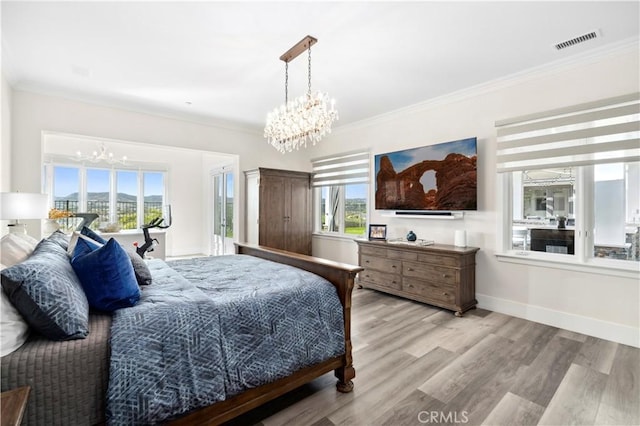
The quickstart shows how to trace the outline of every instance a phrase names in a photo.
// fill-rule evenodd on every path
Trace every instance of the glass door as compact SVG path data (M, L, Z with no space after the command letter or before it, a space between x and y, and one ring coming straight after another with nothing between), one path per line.
M223 170L212 174L213 200L213 218L212 255L216 255L234 254L233 237L233 208L234 178L231 172Z

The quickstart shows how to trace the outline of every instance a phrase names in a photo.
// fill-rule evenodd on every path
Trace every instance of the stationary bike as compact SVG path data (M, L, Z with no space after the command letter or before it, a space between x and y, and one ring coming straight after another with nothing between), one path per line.
M157 217L150 221L149 223L142 226L145 241L142 246L138 246L137 242L135 243L136 249L137 254L144 259L147 252L152 252L155 246L159 243L157 239L150 237L149 229L155 228L164 229L168 229L171 225L171 209L169 205L168 210L168 222L162 217ZM164 221L165 225L161 225Z

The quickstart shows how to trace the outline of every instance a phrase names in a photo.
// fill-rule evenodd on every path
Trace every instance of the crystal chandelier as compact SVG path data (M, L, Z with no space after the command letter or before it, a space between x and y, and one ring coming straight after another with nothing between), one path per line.
M104 144L102 144L99 149L95 151L90 155L83 155L81 151L77 151L75 156L70 158L77 161L88 161L94 163L105 162L111 164L126 164L127 160L127 156L122 156L120 159L116 158L112 152L109 152Z
M335 99L329 99L328 94L320 92L312 93L311 88L311 46L318 41L313 37L307 36L281 56L280 59L285 62L285 103L268 114L264 134L270 144L282 153L289 152L296 150L310 142L314 145L325 135L331 132L331 126L334 120L338 120L338 113L335 107ZM302 53L305 49L308 53L308 88L307 93L292 101L288 101L288 63Z

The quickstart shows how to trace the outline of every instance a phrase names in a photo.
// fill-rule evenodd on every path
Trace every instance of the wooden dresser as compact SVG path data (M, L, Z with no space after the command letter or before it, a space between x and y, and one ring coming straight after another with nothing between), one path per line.
M359 248L359 264L366 269L359 274L358 284L363 287L374 289L454 311L456 316L461 316L466 311L476 306L475 291L475 256L479 248L471 247L458 247L438 244L425 246L379 241L356 240Z

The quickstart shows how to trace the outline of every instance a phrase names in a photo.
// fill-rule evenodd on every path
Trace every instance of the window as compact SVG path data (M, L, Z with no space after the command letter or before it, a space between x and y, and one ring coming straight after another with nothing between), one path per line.
M81 166L77 167L55 164L46 164L45 169L47 178L45 184L47 193L52 194L51 204L54 208L75 212L97 213L100 217L90 225L96 230L102 222L117 222L123 230L139 228L153 219L162 216L165 202L165 185L166 171L145 171L118 169L97 168Z
M496 123L498 138L497 150L498 170L502 175L504 202L504 237L500 243L504 252L569 263L638 270L640 263L639 247L640 228L640 99L637 93Z
M90 213L95 213L99 215L99 219L92 224L93 227L97 227L99 222L109 222L116 221L111 219L110 214L110 202L111 194L110 171L106 169L86 169L86 191L83 191L84 198L86 199L86 207L83 211ZM82 202L82 196L79 201Z
M315 231L334 235L344 235L356 237L365 235L368 211L369 175L369 152L360 153L344 154L312 161L313 165L313 176L312 181L315 188L316 222Z

